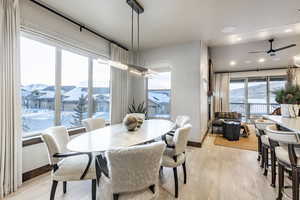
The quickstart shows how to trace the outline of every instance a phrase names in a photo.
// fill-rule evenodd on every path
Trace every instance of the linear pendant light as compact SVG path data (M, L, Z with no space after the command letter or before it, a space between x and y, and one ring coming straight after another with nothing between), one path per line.
M127 0L127 4L131 7L131 50L133 53L134 47L134 33L133 35L134 29L133 23L134 19L134 10L137 14L137 46L136 59L136 63L134 64L128 64L128 67L132 69L128 71L136 75L148 77L148 76L156 74L153 70L150 70L143 66L141 66L141 62L140 45L140 13L141 15L144 11L144 8L135 0Z

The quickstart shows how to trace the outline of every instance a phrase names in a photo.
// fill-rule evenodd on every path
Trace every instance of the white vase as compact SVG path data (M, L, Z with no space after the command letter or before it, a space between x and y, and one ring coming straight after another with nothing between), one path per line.
M299 105L293 104L281 104L281 113L282 117L294 118L298 116L299 110Z

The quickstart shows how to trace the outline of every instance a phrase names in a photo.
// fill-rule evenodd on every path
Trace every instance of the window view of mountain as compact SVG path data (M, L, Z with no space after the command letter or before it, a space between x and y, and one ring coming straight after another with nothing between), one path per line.
M267 86L267 79L263 78L262 79L254 80L248 79L248 88L245 88L245 84L244 80L235 81L235 80L230 83L230 110L241 113L245 116L248 108L248 115L259 115L266 114L269 112L271 112L279 106L275 100L275 96L273 92L284 87L285 83L284 77L280 79L278 78L274 79L270 78L269 83L269 92ZM247 92L247 97L245 96Z

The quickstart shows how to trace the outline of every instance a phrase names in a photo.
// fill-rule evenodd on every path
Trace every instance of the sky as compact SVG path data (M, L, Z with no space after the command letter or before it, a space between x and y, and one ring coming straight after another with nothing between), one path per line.
M21 81L22 85L37 84L55 85L55 47L36 41L23 37L21 37ZM66 50L62 50L62 85L65 86L69 85L82 86L87 87L88 79L88 58L74 53ZM93 83L95 87L108 87L110 78L110 67L107 65L98 63L96 59L93 62Z
M21 36L21 84L24 86L32 84L38 84L55 85L55 47ZM76 86L87 87L88 83L88 58L84 56L66 50L62 50L62 86L68 86L72 85ZM96 60L93 60L93 83L94 87L109 87L110 83L110 68L107 64L100 63ZM164 72L158 74L151 78L149 78L149 89L171 89L171 72Z
M171 72L163 72L149 78L148 81L148 88L151 89L171 89Z

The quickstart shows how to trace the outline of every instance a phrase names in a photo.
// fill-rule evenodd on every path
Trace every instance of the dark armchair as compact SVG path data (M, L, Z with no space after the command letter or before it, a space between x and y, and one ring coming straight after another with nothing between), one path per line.
M212 133L214 133L214 128L222 128L225 121L228 121L241 122L242 117L240 113L234 112L215 112L215 117L213 121L212 122Z

